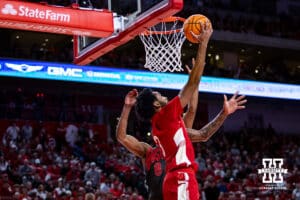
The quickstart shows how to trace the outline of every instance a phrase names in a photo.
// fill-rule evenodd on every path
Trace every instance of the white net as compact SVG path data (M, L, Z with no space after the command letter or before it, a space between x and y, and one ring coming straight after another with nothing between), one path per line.
M183 32L182 27L184 19L182 18L172 17L171 20L164 21L142 33L139 36L144 45L145 49L146 57L146 61L144 67L154 72L166 72L183 71L181 59L181 51L182 45L185 40L185 36Z

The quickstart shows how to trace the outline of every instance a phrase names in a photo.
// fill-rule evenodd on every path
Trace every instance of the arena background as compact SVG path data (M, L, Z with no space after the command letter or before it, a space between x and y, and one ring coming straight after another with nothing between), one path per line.
M147 199L147 191L144 181L145 177L141 162L121 146L115 139L115 127L123 105L125 94L135 86L97 84L0 76L0 134L1 138L0 153L0 199L85 199L86 194L93 193L98 200L121 199ZM300 104L299 99L277 98L247 96L248 101L245 110L236 112L225 121L224 125L208 142L194 145L199 165L198 180L203 198L207 200L222 199L229 199L233 200L246 199L262 200L267 199L300 199L300 136ZM185 0L183 9L177 15L185 18L196 13L201 13L211 19L215 32L209 44L204 77L228 78L238 80L252 80L254 84L260 82L280 83L300 87L300 18L299 14L300 2L296 0L240 1L215 1ZM1 33L0 60L11 59L18 61L45 61L71 65L73 61L73 36L8 29L2 28ZM147 71L142 67L145 61L144 48L140 40L136 38L93 61L90 66L98 67L103 66L115 69L129 69ZM199 91L199 105L194 128L199 129L213 118L222 107L223 99L222 94ZM283 182L276 184L264 184L258 170L263 168L262 158L283 158L282 168L289 171L283 175ZM137 123L132 113L127 132L147 141L151 139L147 134L149 129ZM182 63L190 65L198 45L185 42L182 51ZM117 2L112 1L117 11L124 14L132 12L131 7L136 1ZM107 8L107 2L99 0L79 1L81 7ZM70 1L53 0L46 3L62 6L70 6ZM170 97L177 95L178 90L159 89ZM77 132L75 146L71 144L74 140L64 137L73 131ZM159 1L150 1L154 4Z

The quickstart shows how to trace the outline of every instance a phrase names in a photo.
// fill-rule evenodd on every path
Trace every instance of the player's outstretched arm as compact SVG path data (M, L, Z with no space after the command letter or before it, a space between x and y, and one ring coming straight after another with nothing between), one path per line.
M192 128L194 121L197 110L198 101L199 85L199 83L195 90L188 104L188 107L186 112L183 117L183 120L185 124L186 128ZM191 70L187 64L186 66L185 66L188 72L188 74L190 74ZM195 60L193 57L192 61L192 65L194 68L195 64Z
M206 142L223 124L228 115L232 114L233 113L237 110L246 108L245 107L245 103L247 102L244 95L238 96L238 92L236 92L228 101L226 95L224 95L224 101L223 108L217 116L210 122L209 123L199 130L191 129L187 129L188 134L192 142Z
M195 65L191 71L188 81L180 92L179 94L180 100L182 107L186 106L190 100L192 95L196 89L200 81L201 76L202 76L205 64L206 51L209 40L211 35L213 31L210 27L208 23L201 23L201 29L203 30L201 34L200 35L196 35L192 33L194 37L198 39L199 41L199 45L196 58Z
M117 125L116 132L116 137L119 142L128 150L132 153L141 158L144 158L146 154L148 148L151 146L143 142L141 142L134 137L130 135L127 134L128 117L129 117L130 112L136 101L136 98L138 93L136 89L133 89L126 95L124 104L122 112Z

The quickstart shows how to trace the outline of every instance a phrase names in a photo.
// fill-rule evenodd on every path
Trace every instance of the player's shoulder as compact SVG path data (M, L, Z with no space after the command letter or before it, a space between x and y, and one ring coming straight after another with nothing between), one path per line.
M152 146L147 143L143 142L141 142L141 144L144 150L144 155L141 157L146 158L148 153L152 151Z

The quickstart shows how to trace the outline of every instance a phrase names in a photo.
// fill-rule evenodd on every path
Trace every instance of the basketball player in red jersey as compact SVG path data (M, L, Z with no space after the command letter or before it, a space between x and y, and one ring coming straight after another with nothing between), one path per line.
M135 155L142 159L142 162L145 170L146 176L146 182L148 189L148 200L163 200L162 190L162 186L166 171L165 161L160 147L158 146L153 147L149 144L140 141L131 135L127 135L127 129L128 117L132 108L136 102L137 90L132 90L126 95L124 104L122 112L117 127L116 133L116 137L120 143L124 146L131 152ZM191 128L194 120L197 108L198 100L198 86L192 97L188 107L187 111L184 116L184 121L187 127ZM186 66L188 71L190 72L189 66ZM194 65L194 58L193 63Z
M195 175L195 171L197 170L197 166L194 160L194 152L193 147L186 131L186 128L183 122L182 117L183 108L186 106L192 95L198 86L204 68L207 43L212 33L212 29L205 29L209 26L202 26L204 30L201 35L196 36L200 42L195 65L190 74L188 82L181 91L178 96L169 102L166 97L161 96L161 94L145 88L137 97L137 91L133 90L131 95L136 98L136 114L141 120L151 121L152 125L152 132L155 142L160 146L166 161L166 176L163 185L163 198L168 200L181 199L179 200L190 199L199 199L200 197L198 189L198 184Z
M165 174L165 161L160 147L158 146L154 147L144 142L138 140L134 137L126 133L128 118L130 112L136 101L137 90L132 90L126 95L124 104L122 112L117 127L116 136L119 142L127 148L131 152L142 159L146 174L146 181L148 188L149 195L148 200L163 200L162 191L162 185ZM198 88L194 93L190 102L186 113L183 118L187 128L189 136L192 142L200 142L207 141L219 128L223 123L227 117L229 115L233 113L238 109L244 108L243 104L247 102L244 100L244 96L237 97L237 92L229 101L224 94L224 101L223 108L219 114L208 124L199 130L190 129L193 123L197 108L198 100Z
M138 119L151 122L153 139L161 148L166 161L166 175L163 184L163 200L199 200L200 196L197 182L195 174L197 167L195 160L194 150L191 141L188 137L185 125L182 119L183 110L190 100L194 91L198 86L202 74L204 69L207 45L213 31L207 24L201 24L202 34L193 36L199 40L199 45L195 63L187 82L180 92L178 96L169 101L166 97L157 92L150 89L144 89L137 97L135 108Z

